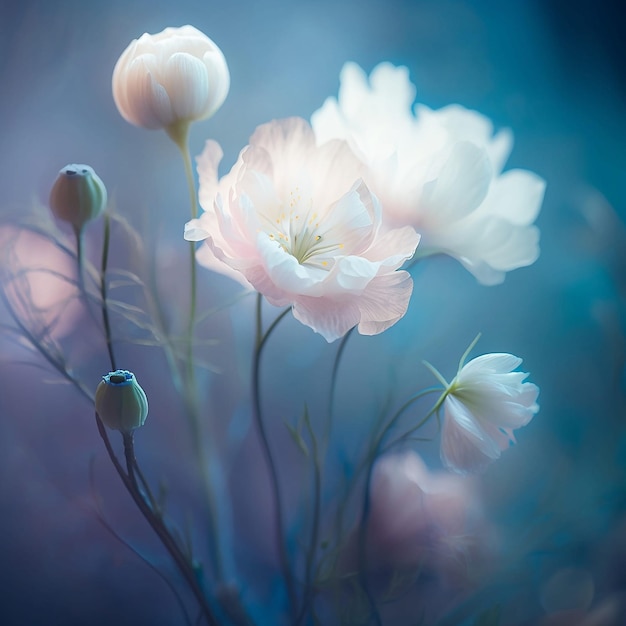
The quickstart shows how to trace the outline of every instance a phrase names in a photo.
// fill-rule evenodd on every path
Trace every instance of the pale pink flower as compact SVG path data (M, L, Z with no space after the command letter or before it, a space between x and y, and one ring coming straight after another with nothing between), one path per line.
M410 226L381 233L381 214L378 202L361 179L362 165L344 141L332 141L319 148L309 124L298 117L272 122L258 127L229 173L218 181L217 167L223 153L215 142L209 141L198 162L202 216L186 225L185 238L192 241L206 240L205 250L199 256L200 262L214 270L238 278L262 294L275 306L292 306L294 316L331 342L356 325L361 334L378 334L397 322L406 311L412 290L412 280L407 272L397 270L414 252L420 238Z
M460 368L455 378L448 384L442 379L446 386L443 403L444 413L441 444L441 457L444 464L450 469L461 472L481 469L501 456L502 451L515 442L514 430L528 424L539 408L536 402L539 392L538 386L525 381L528 373L513 371L523 362L519 357L504 353L493 353L476 357Z
M455 580L464 578L469 561L479 557L485 538L481 533L486 528L479 496L473 479L443 472L430 472L420 457L413 451L385 456L376 463L370 487L371 505L368 527L368 553L373 564L383 565L392 569L418 567Z
M368 78L358 65L349 62L343 67L338 98L329 98L312 117L312 125L319 143L335 138L345 139L368 167L364 180L381 201L385 222L388 227L411 224L423 236L417 256L443 253L458 259L483 285L502 282L507 271L532 264L538 258L538 230L533 224L540 209L545 187L544 181L532 172L521 170L502 171L512 145L512 134L507 129L493 135L493 126L486 117L455 104L434 112L421 104L411 109L416 89L409 81L407 68L384 63L377 66Z
M165 129L172 132L176 126L207 118L215 113L223 103L229 90L230 76L224 56L218 46L202 32L189 24L178 28L170 27L154 35L144 33L139 39L133 40L121 55L115 66L112 79L113 95L119 112L130 123L150 129Z

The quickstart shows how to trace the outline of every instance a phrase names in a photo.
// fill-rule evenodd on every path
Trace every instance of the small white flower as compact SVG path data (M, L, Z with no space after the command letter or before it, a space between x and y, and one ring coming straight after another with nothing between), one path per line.
M538 257L539 230L533 225L540 208L545 188L545 182L532 172L521 170L502 171L512 146L512 134L507 129L494 134L490 119L455 104L433 112L422 104L411 109L416 89L409 80L407 68L384 63L377 66L368 77L358 65L349 62L342 68L338 98L329 98L312 117L312 125L319 144L334 138L345 139L369 168L363 179L381 201L386 228L411 225L423 236L417 257L441 253L457 258L483 285L501 283L507 271L532 264Z
M539 393L538 386L525 381L529 374L522 372L514 371L522 362L521 358L505 353L492 353L480 356L461 366L455 378L449 384L433 369L436 374L447 388L438 404L443 403L444 412L441 445L441 457L444 465L455 471L462 472L482 469L489 463L500 457L502 451L515 442L514 430L528 424L539 409L536 401Z
M175 126L207 118L215 113L223 103L229 90L230 80L228 68L222 52L212 40L194 27L188 25L178 28L168 28L155 35L144 33L138 40L133 40L120 57L114 69L112 83L114 100L120 113L128 122L145 128L173 130Z

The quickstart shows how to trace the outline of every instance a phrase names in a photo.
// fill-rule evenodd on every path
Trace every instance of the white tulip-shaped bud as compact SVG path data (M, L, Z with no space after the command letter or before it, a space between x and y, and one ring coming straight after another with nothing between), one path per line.
M118 109L123 117L132 124L150 129L165 129L176 140L190 122L207 118L214 114L224 102L230 86L230 76L224 55L212 40L194 27L188 25L178 28L170 27L157 34L143 34L139 39L133 40L117 61L112 78L113 96Z
M69 164L61 170L51 190L49 200L50 208L56 217L73 225L76 230L80 231L86 222L99 216L105 209L107 202L107 191L105 185L90 166L81 164Z
M95 409L103 423L110 428L126 434L143 425L148 413L148 401L145 393L132 372L125 370L117 370L104 376L98 386L95 395Z

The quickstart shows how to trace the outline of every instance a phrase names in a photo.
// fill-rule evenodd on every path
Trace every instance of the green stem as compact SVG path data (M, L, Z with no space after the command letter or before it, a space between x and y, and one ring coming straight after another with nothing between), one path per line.
M397 440L383 448L384 439L395 425L403 413L418 400L428 394L439 391L439 388L427 388L413 395L397 410L387 423L371 446L367 459L367 470L361 518L358 535L358 548L359 580L370 605L376 626L382 626L382 622L374 596L370 589L368 577L367 530L371 508L371 481L375 462L381 453L386 451L405 437L421 427L436 411L442 402L441 398L423 419L416 426L405 433Z
M86 293L83 273L84 271L84 250L83 229L79 227L74 227L74 231L76 242L77 276L80 293L84 296L86 302Z
M224 577L222 556L218 538L218 519L216 498L209 474L206 453L202 444L203 438L199 422L197 390L193 353L194 341L194 334L197 310L197 270L195 242L189 242L190 282L190 298L189 315L186 336L186 374L184 394L186 398L188 412L195 455L200 468L209 512L210 526L209 530L210 542L210 549L217 579L221 581ZM179 149L183 160L191 207L191 218L196 219L198 212L198 205L191 158L188 142L189 122L181 122L167 130L171 139L175 142Z
M279 555L280 564L285 582L292 617L296 617L296 594L294 582L286 549L282 511L282 499L277 468L272 455L261 407L260 380L260 368L262 351L269 337L279 322L283 319L290 309L286 309L277 317L264 334L262 328L262 296L259 292L257 296L256 315L256 335L252 375L253 411L260 438L262 450L268 467L273 494L275 523L275 538Z
M325 451L329 443L332 429L332 419L334 402L336 391L336 382L340 363L349 338L353 333L356 327L353 327L345 334L341 341L334 360L331 381L331 385L329 393L329 401L327 411L327 416L324 433L324 436L322 440L324 449Z
M126 461L127 471L126 473L116 456L105 428L97 412L95 416L99 433L104 443L108 454L119 476L136 505L170 554L184 577L200 606L203 615L210 626L218 626L218 623L211 609L197 580L192 566L184 556L178 545L162 521L147 504L138 487L135 474L136 460L134 456L133 438L132 433L123 433L124 451Z
M106 273L108 262L108 257L110 241L110 217L108 213L104 214L104 229L101 268L100 285L102 314L105 337L108 352L112 371L117 370L112 344L112 338L107 299L107 294Z
M306 616L308 607L314 596L314 591L311 583L313 576L313 568L318 545L321 511L321 498L322 476L317 440L309 419L307 411L305 421L311 441L311 455L313 460L314 470L314 501L313 520L309 548L307 552L305 568L304 595L301 607L295 622L296 626L298 626Z

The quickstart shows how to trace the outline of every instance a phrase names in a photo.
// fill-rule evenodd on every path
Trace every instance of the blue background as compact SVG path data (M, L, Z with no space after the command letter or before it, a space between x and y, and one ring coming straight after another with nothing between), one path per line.
M626 594L626 404L624 394L626 255L625 202L626 80L618 3L356 0L208 2L146 0L87 2L41 0L0 7L0 210L3 216L18 216L44 201L59 168L70 162L90 163L105 181L117 210L127 216L160 264L167 300L175 304L182 228L187 216L187 193L179 155L164 133L132 128L121 119L111 98L110 75L118 56L132 38L173 25L192 24L217 41L228 61L233 82L227 101L215 117L192 127L191 151L198 155L206 138L215 138L225 149L224 165L230 165L258 123L295 114L307 118L337 89L341 65L351 59L369 71L382 60L408 66L419 101L433 108L456 102L489 116L497 127L512 127L516 143L507 166L531 169L547 180L547 193L539 220L542 254L535 265L510 273L502 286L484 288L452 260L432 259L416 267L414 296L407 316L389 332L374 338L352 337L340 376L337 436L348 450L363 440L372 406L382 401L391 380L398 396L432 382L420 363L425 358L452 377L459 356L479 330L484 333L476 353L503 351L519 355L541 390L539 415L518 436L519 443L483 477L486 507L503 534L502 560L514 563L477 601L478 609L503 601L506 624L536 624L542 615L541 591L547 579L562 567L576 566L589 572L595 582L595 605ZM88 466L95 453L96 485L110 523L146 556L166 570L172 567L125 496L106 462L89 408L70 388L43 384L51 376L19 364L14 348L3 347L6 358L0 383L0 621L7 625L150 624L156 626L179 623L180 609L157 576L105 530L94 513ZM232 556L261 616L272 592L262 587L268 562L263 523L253 518L265 492L254 480L254 442L247 437L246 388L253 308L250 298L217 315L212 337L221 339L206 355L225 375L205 374L207 405L221 420L213 428L223 456L236 455L223 465L239 520ZM267 357L268 411L298 414L303 398L313 404L327 386L333 353L322 340L289 318ZM141 433L141 455L155 482L165 477L172 486L175 516L196 510L193 479L182 464L190 444L177 426L171 397L157 400L161 410ZM106 353L89 351L78 321L76 335L65 343L81 377L94 382L106 367ZM129 345L119 348L152 398L159 398L163 364ZM200 272L206 286L202 305L221 305L238 292L227 280ZM279 459L286 476L286 493L297 493L303 467L296 450L290 450ZM290 447L284 429L275 428L277 446ZM439 466L434 444L424 454L433 467Z

